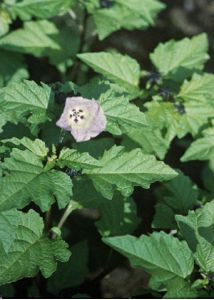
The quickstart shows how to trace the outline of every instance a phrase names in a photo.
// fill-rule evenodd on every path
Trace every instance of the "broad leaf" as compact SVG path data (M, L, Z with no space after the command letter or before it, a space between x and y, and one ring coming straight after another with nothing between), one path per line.
M20 212L14 210L13 213L7 212L6 214L8 222L12 223L14 219L14 213L17 215L15 227L16 226L15 237L7 252L3 248L1 243L4 237L1 235L2 231L0 233L0 285L2 285L19 280L25 277L34 277L40 270L45 278L49 277L56 269L57 265L56 261L58 260L63 262L68 261L71 252L67 249L67 244L60 239L55 240L51 240L43 236L43 232L44 226L42 218L35 212L31 210L27 213ZM4 229L8 230L7 225Z
M139 223L136 210L136 206L132 198L126 198L122 197L119 193L115 193L113 199L109 201L96 191L90 180L86 178L82 178L81 180L75 181L73 193L73 199L83 207L86 208L97 209L100 214L99 220L95 222L96 227L102 236L111 236L124 234L131 233L135 230Z
M162 134L161 130L149 126L142 129L130 129L130 130L126 132L126 135L133 141L142 147L145 152L146 153L150 154L154 154L160 159L164 159L165 156L170 145L171 141L164 137ZM148 122L148 125L150 125L150 122Z
M129 235L107 238L103 239L105 243L128 258L134 267L141 267L143 268L152 275L153 281L156 277L156 279L166 285L173 279L177 278L185 278L190 275L193 270L194 263L193 262L193 256L190 250L187 245L185 241L180 241L176 238L163 232L156 233L156 232L148 236L143 235L138 238Z
M95 71L103 75L107 78L123 86L127 89L136 92L138 89L138 85L140 77L140 67L136 60L128 56L119 54L119 53L98 52L96 53L88 53L78 54L78 56L82 61L88 65Z
M90 169L95 167L99 167L100 165L99 161L94 158L87 153L81 153L74 149L72 149L64 148L60 153L58 161L58 165L62 168L66 166L66 167L78 169Z
M1 60L0 69L0 87L4 87L3 86L8 84L11 82L15 82L20 81L23 79L27 79L28 77L28 73L26 69L26 65L24 64L22 56L8 51L1 50L0 53Z
M8 252L15 239L16 235L16 232L20 221L20 217L16 210L7 210L9 211L1 212L0 215L0 244L1 242L5 252Z
M72 254L70 260L66 264L64 263L59 263L57 270L48 280L48 291L54 295L65 289L74 287L81 284L84 280L88 272L88 265L87 267L88 259L88 248L87 243L88 242L84 241L78 243L73 246L72 247Z
M169 167L162 162L156 160L154 156L145 154L143 152L141 149L136 149L129 152L125 151L124 147L120 147L114 146L110 150L106 151L100 161L101 167L88 170L83 170L93 182L97 190L105 197L109 199L112 199L115 189L119 190L124 196L129 196L133 193L134 186L141 186L148 189L152 182L161 181L169 180L175 177L177 173Z
M159 12L165 8L164 4L156 0L135 0L129 1L117 0L111 8L105 9L97 9L93 11L93 18L97 28L98 35L101 40L103 39L113 32L122 28L131 29L138 28L142 28L142 29L146 28L150 25L154 25L154 20Z
M178 176L173 179L169 182L164 184L163 186L159 188L156 193L158 194L159 202L156 206L156 210L153 222L153 227L160 228L176 228L176 224L174 216L176 214L184 214L188 213L188 210L193 208L193 207L197 202L199 195L199 191L197 187L191 180L188 176L186 176L180 171L178 171Z
M64 13L69 10L70 7L74 4L75 4L76 0L23 0L11 6L10 11L12 14L17 16L23 20L25 20L23 21L29 20L33 17L38 17L36 18L44 19L52 17L59 14Z
M19 139L14 137L14 138L9 139L5 140L2 140L1 143L6 144L8 143L17 146L22 146L26 149L30 150L33 153L42 158L46 157L48 153L49 149L45 146L45 144L42 140L38 139L35 139L34 141L26 137Z
M164 295L164 299L192 299L197 298L198 294L197 290L193 288L192 288L190 283L180 278L176 278L176 279L171 281L167 288L167 293Z
M147 124L145 116L143 112L140 112L139 108L135 105L130 103L128 97L117 95L113 89L109 89L106 93L101 94L99 101L102 107L107 118L107 128L106 130L113 134L117 135L121 135L123 133L128 133L131 129L136 128L143 130Z
M197 160L210 160L214 159L214 128L211 128L203 132L203 133L205 136L194 141L186 151L183 156L182 155L181 161L186 162L184 161Z
M193 252L194 252L195 258L200 267L207 273L210 272L214 272L214 233L213 235L214 229L214 201L210 201L212 202L207 203L204 207L195 211L190 211L187 217L177 215L176 217L180 230L182 234L188 243Z
M197 187L188 176L184 175L181 171L179 171L177 176L169 182L168 183L164 183L164 190L163 195L162 193L164 203L171 207L171 208L180 212L181 213L187 213L189 209L191 209L194 205L198 199L199 195L199 191Z
M25 24L23 29L18 29L9 33L9 34L5 36L0 39L0 48L17 52L32 54L39 57L42 56L52 49L55 50L60 50L60 46L54 41L51 36L58 34L58 30L54 24L46 20L45 20L35 22L33 21L23 23Z
M214 105L214 75L212 74L206 74L202 75L194 74L191 80L189 81L186 80L181 87L179 94L176 97L181 98L185 101L206 101L211 104Z
M102 198L99 200L105 200L99 202L97 207L101 214L101 219L95 223L97 228L101 235L105 237L132 233L136 228L139 223L139 219L138 219L136 210L136 206L132 198L125 199L121 196L116 194L114 198L110 201Z
M24 116L28 117L28 122L31 123L37 124L41 123L45 121L49 118L47 112L48 105L51 103L52 97L51 89L47 85L43 84L40 86L33 81L25 81L21 83L12 83L6 87L2 91L2 95L0 99L0 103L1 107L0 109L0 113L5 120L13 123L17 123L19 121L26 122Z
M209 119L213 118L214 112L214 106L210 105L207 101L189 101L184 103L185 114L179 114L174 104L170 102L165 102L153 101L151 102L147 102L146 105L148 112L145 114L149 124L152 128L157 129L162 129L166 132L164 138L169 145L173 138L177 136L180 138L184 137L185 135L189 133L193 136L197 135L203 126L208 123Z
M183 40L177 41L172 40L163 44L162 42L154 51L150 56L153 63L158 70L163 76L172 77L176 80L181 80L187 77L192 74L196 70L202 70L205 63L209 57L207 53L208 49L208 42L206 34L201 34L190 39L185 37Z
M41 161L41 158L28 150L22 151L14 148L10 157L5 159L5 161L1 165L6 175L1 179L0 184L1 191L0 198L0 212L12 208L22 208L27 205L30 201L34 201L38 205L39 205L42 211L47 211L56 198L59 208L64 208L69 201L72 194L72 183L68 175L60 171L50 170L44 167Z

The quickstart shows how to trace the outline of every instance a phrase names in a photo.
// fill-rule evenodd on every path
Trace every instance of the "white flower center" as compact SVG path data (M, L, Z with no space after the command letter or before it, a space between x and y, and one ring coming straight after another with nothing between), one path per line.
M84 107L74 107L68 111L68 117L67 115L68 122L71 127L76 128L87 127L88 124L91 120L91 115L89 111Z

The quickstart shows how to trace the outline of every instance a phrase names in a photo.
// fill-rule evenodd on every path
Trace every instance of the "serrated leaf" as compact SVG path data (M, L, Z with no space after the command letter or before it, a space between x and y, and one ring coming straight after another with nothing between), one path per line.
M115 193L113 199L109 201L104 198L101 194L97 192L92 184L89 179L83 177L81 180L75 181L73 195L73 199L83 207L88 208L97 209L100 214L100 218L95 224L98 230L102 236L109 236L131 233L135 230L139 222L136 211L136 206L132 198L126 198L122 197L119 193Z
M111 148L115 143L113 137L103 137L105 138L93 139L92 139L89 141L84 142L80 143L76 143L75 148L82 153L87 152L92 156L97 159L103 155L104 151Z
M194 141L186 151L182 157L181 156L181 161L186 162L186 161L197 160L212 160L214 157L214 128L210 128L212 129L208 131L204 131L203 133L205 136Z
M20 221L20 217L16 210L7 210L9 211L1 212L0 215L0 242L1 242L5 252L9 252L8 251L10 248L15 239L17 227Z
M24 22L24 29L18 29L9 33L9 34L0 39L0 48L17 52L32 54L39 57L42 56L52 49L55 50L60 50L60 46L54 41L51 36L58 34L58 30L54 24L46 20L37 21Z
M22 208L27 205L30 201L34 201L40 207L42 211L48 211L52 203L57 200L59 208L63 208L70 200L72 193L72 183L68 175L60 171L45 169L41 161L41 158L28 150L22 151L14 148L10 157L5 159L5 161L1 165L5 173L5 175L0 182L1 193L0 196L0 212L12 208Z
M201 268L203 270L207 273L212 272L214 272L214 241L211 245L207 240L204 239L201 239L199 244L198 244L196 249L195 258L198 264ZM212 226L212 233L214 230L214 226Z
M25 21L29 20L33 17L36 17L42 19L46 19L68 11L70 7L74 4L75 4L76 0L23 0L20 2L16 3L9 8L11 13L16 16Z
M129 138L142 147L145 152L146 153L150 154L154 154L160 159L164 159L165 156L170 145L170 141L169 141L162 136L161 130L150 127L150 122L148 122L148 126L143 129L130 129L130 130L126 132L126 134Z
M97 228L101 235L105 237L109 236L113 236L132 233L136 228L139 223L139 219L138 219L136 210L136 206L132 198L124 199L121 195L116 195L111 201L101 198L100 202L97 206L101 214L101 219L95 223Z
M199 195L199 191L197 187L188 176L184 175L181 171L177 171L179 175L174 178L169 182L164 184L165 192L163 196L164 202L165 203L173 209L178 211L182 213L186 213L189 209L191 209L198 199Z
M155 206L155 213L153 218L152 227L153 228L169 229L173 229L176 227L175 216L173 209L167 205L163 203L157 203Z
M185 241L180 241L176 238L163 232L156 232L148 236L143 235L138 238L128 235L108 238L104 238L103 241L111 247L125 256L130 260L131 264L135 267L139 267L143 268L152 275L153 280L155 278L164 284L166 284L171 280L175 278L185 278L190 275L193 270L194 265L193 260L193 256L190 250L187 245Z
M208 42L206 34L201 34L191 38L184 38L183 40L177 41L172 40L168 42L159 44L158 46L150 56L153 63L158 70L163 76L176 78L174 80L181 80L187 77L192 74L196 70L202 70L205 63L209 57L207 53L208 49Z
M96 53L85 53L77 55L82 61L88 65L95 71L103 75L107 78L121 85L127 89L137 93L140 76L140 66L136 60L126 55L122 55L118 53L98 52Z
M175 278L177 279L172 280L168 286L167 287L167 292L164 296L163 298L166 299L192 299L197 298L198 294L197 290L191 287L190 283L180 278Z
M25 122L25 116L27 116L30 123L30 119L29 115L40 115L40 117L34 120L34 125L44 122L48 119L47 108L52 99L52 95L51 90L47 85L43 84L40 86L33 81L29 81L25 80L24 82L16 83L12 83L6 87L2 91L2 96L0 100L1 107L0 114L4 115L3 116L3 120L5 117L5 122L8 121L13 123L17 123L19 121Z
M129 132L131 129L136 128L143 130L147 126L147 122L144 113L140 112L139 108L135 105L130 103L128 97L122 96L123 95L118 96L113 89L109 89L106 93L101 94L99 101L102 107L107 118L107 128L106 130L113 134L118 135Z
M182 137L188 133L192 133L192 136L196 136L203 127L203 126L209 122L209 120L213 118L214 114L214 106L209 104L210 103L206 100L207 101L197 101L199 102L194 101L190 101L185 103L185 109L186 113L181 116L180 121L179 127L180 133L180 137Z
M118 0L113 6L107 9L97 9L93 11L93 18L97 28L99 38L102 40L103 39L113 32L122 28L131 29L138 28L142 28L142 29L146 28L150 25L154 25L154 20L159 12L165 8L164 4L158 1L154 0L136 0L128 1Z
M6 144L8 143L17 146L22 146L38 156L42 158L46 157L48 153L49 149L45 146L45 144L42 140L38 139L32 140L26 137L19 139L15 137L12 138L4 140L2 140L1 143Z
M184 237L188 243L190 247L194 253L195 258L200 267L206 272L214 272L214 233L213 235L214 229L214 200L209 202L202 208L195 211L190 211L188 216L183 216L177 215L176 218L178 224L181 232Z
M94 167L99 167L100 165L99 161L94 158L87 153L81 153L74 149L72 149L64 148L60 153L59 158L57 162L58 165L62 168L66 166L67 167L78 169L83 169L81 168L87 169L96 168Z
M9 247L7 254L1 246L2 236L0 236L0 285L2 285L19 280L25 277L34 277L40 269L44 277L48 277L56 270L57 260L64 262L68 260L70 256L70 252L67 248L67 244L60 239L53 241L43 236L43 232L44 226L42 218L37 213L31 210L27 213L16 211L17 217L19 221L16 225L15 239ZM9 212L7 217L10 219ZM12 219L15 216L11 215Z
M188 210L193 208L197 201L199 196L199 191L197 186L193 183L189 177L185 175L179 170L178 172L178 176L173 179L168 183L164 183L162 187L159 188L156 192L158 195L159 202L157 204L155 208L155 213L153 221L153 227L156 228L172 228L170 229L176 228L175 214L184 214L188 213Z
M166 133L162 136L168 145L168 148L173 138L177 135L179 137L183 136L183 132L180 128L181 116L178 112L173 104L174 103L155 101L155 100L151 102L147 102L145 105L148 111L145 114L151 129L154 130L162 130Z
M55 295L59 293L61 291L65 289L74 287L81 284L84 280L88 272L88 265L87 267L88 259L88 246L86 241L82 241L72 246L72 255L68 263L65 264L60 262L56 272L48 279L48 291L53 294Z
M10 15L6 11L1 8L3 8L1 5L0 12L0 37L6 34L9 30L9 26L12 21Z
M204 101L204 100L213 105L212 103L214 99L214 75L212 74L204 74L202 75L194 74L191 80L189 81L186 80L182 85L179 93L176 97L181 98L185 101Z
M205 124L209 122L209 119L213 118L214 114L214 107L209 104L208 101L189 101L184 103L185 113L180 115L174 104L170 102L165 102L154 101L148 102L145 105L149 111L145 114L148 121L149 125L155 129L164 129L166 132L164 138L169 145L173 138L177 135L179 139L183 137L189 133L193 136L197 135L201 129Z
M1 50L0 53L1 62L0 67L0 77L2 77L2 85L0 82L0 87L2 87L10 83L11 82L15 82L23 80L28 78L28 72L26 68L26 66L21 55L16 54L8 51Z
M125 196L129 196L132 194L134 186L141 186L145 188L149 188L150 184L156 181L162 181L169 180L175 177L177 173L169 167L162 162L156 160L154 156L145 154L143 152L141 149L135 149L129 152L125 152L124 147L120 147L114 146L110 150L106 151L103 156L100 160L101 167L82 171L92 180L95 187L102 195L108 199L112 199L114 191L117 189Z

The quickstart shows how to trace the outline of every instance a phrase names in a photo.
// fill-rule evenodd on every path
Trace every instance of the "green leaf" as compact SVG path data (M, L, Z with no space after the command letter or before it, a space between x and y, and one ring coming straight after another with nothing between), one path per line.
M29 20L33 17L44 19L50 18L59 14L62 14L69 10L73 4L75 4L76 0L22 0L21 2L15 3L15 4L11 6L10 11L13 15L17 16L21 19L25 21Z
M196 136L199 132L204 126L206 124L209 122L209 119L213 118L214 114L214 106L209 104L210 103L206 100L207 101L197 101L199 102L194 101L190 101L185 103L185 109L186 113L181 116L180 121L179 128L180 126L180 137L182 137L188 133L192 133L192 136Z
M209 104L208 101L189 101L184 103L185 111L184 115L179 114L174 104L170 102L162 102L154 100L151 102L147 102L145 106L148 110L145 114L147 120L149 125L154 129L162 129L166 132L164 136L164 139L169 148L170 143L175 136L178 136L178 138L182 138L189 133L193 136L197 135L203 126L208 123L209 119L213 117L214 113L214 107Z
M207 273L212 272L214 272L214 242L211 244L204 239L201 239L197 247L195 255L196 260L201 269ZM214 226L212 226L212 233L214 229Z
M189 177L184 175L181 171L178 171L178 176L173 179L169 182L164 184L157 191L159 201L155 208L155 213L153 221L153 227L156 228L172 228L170 229L176 228L175 214L184 214L188 213L188 210L194 208L192 207L196 204L199 197L199 191L197 186L193 183Z
M43 236L44 223L42 219L35 211L31 210L27 213L16 211L18 223L16 223L16 227L15 238L6 253L2 247L1 242L4 237L0 236L0 285L2 285L19 280L25 277L34 277L38 272L40 270L43 276L47 278L56 270L57 260L64 262L68 260L70 256L70 252L67 248L67 244L60 239L55 240L51 240ZM8 211L7 217L10 222L10 214ZM13 223L14 214L13 212L11 216Z
M87 243L86 241L82 241L72 246L72 255L68 263L65 264L60 262L56 272L48 279L48 292L49 292L55 295L59 293L61 291L65 289L74 287L80 285L84 280L88 272L88 265L87 267L88 259L88 248Z
M57 164L62 168L66 166L71 168L82 169L82 168L87 169L92 169L96 167L99 167L100 165L99 161L94 158L87 153L81 153L74 149L71 149L65 148L61 150Z
M187 217L176 215L176 219L182 234L188 243L193 252L194 252L195 258L200 267L207 273L210 272L214 272L214 234L213 236L214 228L214 200L205 205L204 207L195 211L190 211Z
M112 199L115 188L118 190L126 197L131 195L135 186L141 186L145 188L149 188L150 184L156 181L162 181L169 180L175 177L177 173L169 167L162 162L156 160L154 156L145 154L143 152L141 149L135 149L129 152L126 152L124 147L114 146L110 150L106 151L103 156L100 160L101 167L82 171L92 180L95 187L102 195L108 199Z
M0 50L1 63L0 66L0 80L2 83L0 82L0 87L4 87L3 86L8 84L11 82L16 82L28 78L28 73L26 69L26 65L24 64L22 56L8 51Z
M176 279L171 281L167 288L167 292L164 296L164 299L192 299L197 298L198 295L197 290L193 289L190 284L186 281L180 278L176 278Z
M153 63L158 70L163 76L176 78L176 80L180 79L181 80L192 74L195 70L202 70L205 63L209 57L207 53L208 49L208 42L206 34L201 34L191 38L184 38L183 40L177 41L172 40L168 42L159 44L158 46L150 56Z
M94 187L91 183L89 179L83 177L81 180L75 181L73 193L73 199L83 207L88 208L97 209L100 214L100 218L95 224L98 230L102 236L117 235L131 233L135 230L139 223L139 220L137 216L135 203L132 198L126 198L122 197L119 193L115 193L115 194L112 200L106 200L101 194L96 191Z
M54 24L46 20L37 21L24 22L24 29L18 29L9 33L9 34L0 39L0 48L17 52L32 54L39 57L42 56L52 49L55 50L60 50L60 46L52 39L52 36L58 34L58 30Z
M181 156L181 161L186 162L184 161L199 160L212 160L214 157L214 128L210 128L210 129L204 131L203 133L205 136L194 141L186 151L182 157Z
M9 14L0 7L0 37L6 34L9 30L9 26L12 21Z
M194 205L198 199L199 195L199 191L197 187L188 176L184 175L181 171L177 171L179 175L174 178L169 182L164 184L165 192L163 196L164 203L166 204L173 209L180 212L181 213L187 213L189 209L193 208Z
M22 146L26 149L30 150L33 153L42 158L46 157L48 153L49 149L45 146L45 144L42 140L38 139L35 139L34 141L26 137L20 139L13 137L13 138L2 140L1 143L5 144L10 143L16 146Z
M155 205L155 214L153 218L152 227L153 228L169 229L173 229L176 228L175 215L175 214L172 208L165 204L160 202Z
M128 133L131 129L136 128L143 130L147 124L145 116L143 112L140 112L139 108L136 105L129 103L129 98L121 95L118 96L113 89L109 89L108 91L102 94L99 99L100 104L102 107L107 118L107 128L106 130L113 134L117 135L121 135L123 133Z
M207 102L212 104L213 105L212 103L214 99L214 75L212 74L204 74L202 75L194 74L191 80L189 81L185 80L182 86L181 86L179 94L176 97L181 98L185 101L207 101Z
M103 155L104 151L111 148L115 143L113 137L103 137L105 138L93 139L92 139L89 141L78 143L74 146L76 149L82 153L87 152L92 156L96 158L97 159Z
M117 0L117 2L111 7L107 9L97 9L93 11L93 18L97 29L98 35L101 40L107 37L109 34L122 28L131 29L139 28L143 29L149 26L154 24L154 20L159 12L165 8L164 4L156 0L135 0L129 1Z
M103 75L107 78L119 84L125 88L134 92L138 91L138 87L140 76L140 67L136 60L126 55L122 55L118 53L98 52L96 53L85 53L77 55L82 61L88 65L95 71Z
M192 273L194 265L193 260L193 256L185 241L180 241L176 238L163 232L156 232L148 236L143 235L138 238L128 235L115 237L105 238L102 240L108 245L128 258L134 267L141 267L152 275L153 280L156 279L164 284L168 284L169 281L178 277L184 279Z
M101 235L105 237L110 236L121 235L131 233L135 230L139 222L137 215L135 202L131 198L125 199L121 196L116 194L114 198L110 201L107 200L101 197L100 202L96 204L101 214L101 219L95 223L97 228Z
M145 127L142 131L142 129L130 129L130 130L126 132L126 134L129 138L142 147L145 152L146 153L150 154L154 154L160 159L164 159L165 156L170 145L170 142L162 136L161 130L150 127L150 122L147 123L149 127Z
M8 251L15 240L17 227L20 221L20 218L16 210L7 210L9 211L1 212L0 215L0 242L1 242L5 252L9 252Z
M150 130L161 130L165 133L164 135L161 131L161 134L165 141L168 146L168 148L173 138L177 135L181 137L185 134L183 129L182 131L180 127L180 125L182 116L178 113L173 103L169 102L162 102L154 100L151 102L147 102L145 105L146 109L147 107L147 111L145 114L149 124L150 128Z
M6 87L2 91L2 96L0 100L1 107L0 110L0 114L3 115L3 120L5 117L5 122L8 121L16 124L19 120L26 123L26 121L23 117L28 116L28 121L31 123L32 116L34 125L41 123L45 121L49 118L47 114L47 110L48 106L52 99L52 95L51 90L47 85L43 84L40 86L33 81L29 81L25 80L24 82L16 83L12 83Z
M48 211L55 199L57 200L59 208L64 208L69 201L72 194L72 183L68 175L60 171L50 170L44 167L41 161L41 158L28 150L22 151L14 148L10 157L5 159L5 161L1 165L5 173L5 175L0 182L1 193L0 196L0 212L12 208L22 208L27 205L30 201L34 201L41 209L43 211Z

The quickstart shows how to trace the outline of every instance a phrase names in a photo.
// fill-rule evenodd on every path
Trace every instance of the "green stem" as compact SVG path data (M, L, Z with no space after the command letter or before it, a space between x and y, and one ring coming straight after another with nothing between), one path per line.
M83 19L82 28L80 36L80 43L78 51L78 53L82 53L84 50L86 39L87 28L88 18L89 16L87 11L85 9ZM80 61L77 59L72 67L72 70L70 76L69 76L73 82L76 82L78 78L78 76L80 65Z
M58 229L61 229L64 224L69 216L75 209L80 208L82 207L77 203L75 201L71 200L68 205L64 212L64 213L61 218L57 226ZM52 239L55 239L56 235L57 234L53 232L52 237Z

